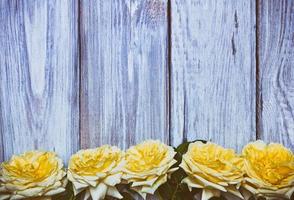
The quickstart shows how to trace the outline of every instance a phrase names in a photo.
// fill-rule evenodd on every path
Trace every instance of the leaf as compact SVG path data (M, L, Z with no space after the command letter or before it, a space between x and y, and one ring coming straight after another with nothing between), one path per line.
M53 200L74 200L76 199L74 195L74 193L72 187L72 183L69 182L66 187L65 189L67 189L64 192L53 196L52 199Z
M189 145L189 144L193 143L197 141L199 141L203 143L207 143L207 141L203 140L193 140L195 141L190 141L184 142L181 144L175 149L177 153L180 153L182 155L186 153L188 149Z
M129 193L127 192L122 192L121 195L123 196L123 200L134 200L133 196Z
M74 199L74 195L73 191L66 188L66 190L62 193L56 195L52 197L52 200L74 200L75 198Z
M123 197L123 200L135 200L135 197L137 193L131 189L130 185L132 184L120 184L116 186L118 187L118 189Z
M159 196L163 199L174 200L182 200L184 196L186 200L193 200L193 196L202 190L194 189L190 192L186 184L181 183L182 180L187 176L185 172L182 168L180 168L172 174L170 179L165 183L158 188L158 192ZM190 142L185 142L180 145L174 150L178 153L176 153L175 158L178 162L173 166L171 167L179 167L180 163L181 163L183 154L187 152L189 144L194 142L197 141L202 141L200 142L206 143L206 141L202 140L197 140Z
M211 200L227 200L227 199L221 196L222 197L213 197L209 199Z

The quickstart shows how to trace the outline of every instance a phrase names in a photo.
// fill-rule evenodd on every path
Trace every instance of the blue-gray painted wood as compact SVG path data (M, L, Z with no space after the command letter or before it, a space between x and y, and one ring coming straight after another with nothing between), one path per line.
M14 1L2 0L0 4L0 128L0 160L9 158L12 154L35 148L40 148L57 151L66 161L70 154L79 148L79 124L82 147L91 147L106 143L115 144L123 148L147 138L157 138L175 145L179 144L185 139L191 140L199 138L212 140L220 144L240 150L246 142L255 139L256 125L259 138L269 141L281 142L293 150L294 143L293 84L293 14L293 0L258 0L258 36L255 31L256 1L205 1L179 0L171 1L171 55L168 55L168 13L166 0L80 1L80 12L78 12L78 1ZM79 83L79 50L81 54L81 83ZM256 97L258 102L257 121L255 111ZM256 35L258 39L258 52L255 52ZM171 56L171 66L168 66L168 56ZM79 102L82 108L79 115ZM256 67L258 74L256 83Z
M13 154L21 153L28 150L35 149L54 150L66 161L72 153L78 149L79 134L79 117L78 94L79 94L77 32L77 2L68 0L62 1L34 1L0 0L0 44L1 48L0 55L0 132L2 140L4 152L0 153L4 155L4 159L8 159Z
M191 140L200 139L211 140L224 146L233 148L239 151L248 141L256 139L255 112L255 71L256 67L255 62L255 2L246 0L234 1L236 0L221 0L217 1L211 0L204 1L184 0L176 0L172 1L172 55L171 78L171 132L172 144L179 144L184 139Z
M82 147L95 147L104 144L116 145L124 149L145 139L156 138L168 143L168 133L167 64L167 4L165 0L152 0L96 1L87 0L81 2L81 70L81 141Z
M259 117L260 121L259 126L260 128L259 137L268 142L277 142L285 144L289 148L294 149L294 1L288 0L268 0L260 0L259 9L259 46L258 50L259 58L259 66L260 70L259 75Z
M80 1L74 0L57 1L51 0L46 1L30 0L25 1L9 0L0 0L0 161L8 158L13 154L33 149L55 150L66 162L70 155L79 148L79 141L83 148L94 147L107 143L119 146L124 149L145 139L156 138L176 146L184 140L206 139L240 151L244 144L258 137L268 142L280 142L294 150L294 91L293 87L294 43L293 37L294 17L294 2L290 0L257 0L257 11L255 1L236 0L176 0L170 1L171 9L167 10L167 0ZM172 15L169 28L168 14Z

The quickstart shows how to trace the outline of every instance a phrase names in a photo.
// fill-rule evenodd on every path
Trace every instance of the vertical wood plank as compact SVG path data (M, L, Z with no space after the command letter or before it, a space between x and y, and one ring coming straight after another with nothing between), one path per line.
M260 117L260 132L259 134L260 138L268 142L279 142L294 150L294 67L294 1L288 0L268 0L270 1L260 0L259 3L259 51L260 75L259 80Z
M4 138L2 134L3 131L1 130L3 130L2 125L1 123L0 125L0 162L4 161L4 151L3 138ZM1 104L1 101L0 103ZM0 106L1 108L1 105Z
M8 159L13 154L21 153L28 150L35 149L54 150L66 161L71 154L78 149L78 118L79 114L78 99L79 88L78 75L77 25L77 2L68 0L64 1L32 1L2 0L0 3L0 44L1 48L0 55L0 116L1 136L3 140L4 159Z
M199 139L211 140L222 145L240 150L248 141L256 138L255 115L255 31L255 1L241 0L243 1L227 0L214 1L212 0L203 1L197 0L174 0L172 4L172 64L171 85L172 89L171 102L171 134L173 144L178 144L184 139L192 140Z
M166 60L167 54L166 44L167 36L166 1L162 0L89 1L91 0L81 1L81 47L82 54L81 67L81 143L83 148L94 147L104 144L116 145L124 149L129 146L145 139L156 138L168 143L167 102L167 78Z

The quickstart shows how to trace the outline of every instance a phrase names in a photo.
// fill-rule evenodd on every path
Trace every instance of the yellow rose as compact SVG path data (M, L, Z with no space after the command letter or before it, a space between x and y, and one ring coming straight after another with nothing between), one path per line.
M257 197L260 196L264 197L268 199L290 199L291 195L294 190L294 156L292 152L280 144L272 143L268 145L261 141L258 141L247 144L249 145L245 146L242 153L245 160L245 167L246 173L245 182L242 186L246 189L253 195Z
M230 193L243 199L243 198L238 189L240 185L243 178L243 160L239 156L235 154L234 150L230 149L226 149L213 143L208 142L205 144L199 141L194 142L189 145L187 153L183 155L182 164L181 162L180 167L186 172L188 176L181 181L186 184L191 191L193 187L202 189L202 199L209 199L214 196L219 197L221 194L225 196Z
M115 186L121 182L122 173L122 169L124 165L124 156L123 152L116 147L107 145L105 145L98 148L94 149L81 150L72 156L69 161L68 178L73 184L74 194L76 195L82 191L85 191L84 199L88 199L90 196L95 200L105 199L105 195L115 197L121 199L122 197L118 191Z
M168 177L171 173L178 168L170 168L177 162L174 158L176 153L173 148L164 144L159 141L149 140L129 148L126 153L126 164L123 177L128 183L132 183L131 188L136 191L146 200L147 193L152 194L156 191L159 186L166 182Z
M0 173L0 183L1 187L0 190L4 195L3 199L29 199L36 198L40 200L50 200L51 196L65 191L65 187L67 183L65 176L66 174L63 168L63 164L61 160L57 157L55 153L51 152L31 151L17 156L13 156L10 160L1 164Z

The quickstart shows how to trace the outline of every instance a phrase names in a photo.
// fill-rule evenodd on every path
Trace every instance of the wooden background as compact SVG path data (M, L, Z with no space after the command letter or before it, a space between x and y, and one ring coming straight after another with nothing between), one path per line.
M124 149L145 139L156 138L172 145L177 145L185 140L206 139L240 151L247 142L257 139L262 139L268 142L281 142L294 151L294 0L117 0L105 1L83 0L79 1L69 0L0 0L0 160L7 160L13 154L32 149L55 150L66 162L70 155L81 148L94 147L107 143L119 146Z

